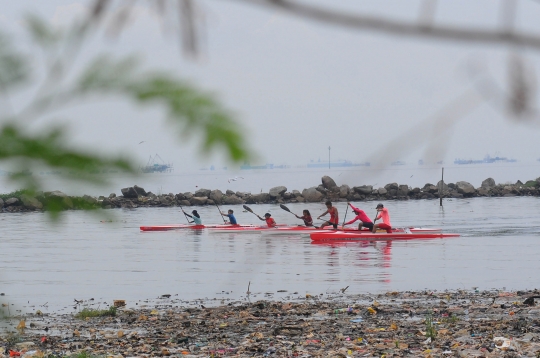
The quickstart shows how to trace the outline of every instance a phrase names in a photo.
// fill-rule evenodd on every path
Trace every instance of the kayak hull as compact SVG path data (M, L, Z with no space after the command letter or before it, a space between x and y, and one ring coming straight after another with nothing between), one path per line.
M254 227L251 225L235 225L225 224L203 225L193 225L180 224L176 225L172 225L150 226L140 226L140 231L166 231L183 229L200 230L207 228L231 228Z
M312 242L345 242L371 240L401 240L446 238L459 237L459 234L449 233L433 233L411 232L373 233L367 232L363 233L341 232L337 231L331 232L326 232L321 230L321 231L312 232L310 235Z
M249 227L227 227L209 228L209 232L216 233L260 233L263 235L289 235L293 234L308 235L314 232L340 232L363 233L370 233L370 230L360 230L353 228L346 228L343 230L336 230L331 227L322 230L314 227L294 226L270 228L265 226L253 226ZM395 233L403 233L407 232L429 234L434 234L441 233L443 229L437 228L397 228L392 230Z

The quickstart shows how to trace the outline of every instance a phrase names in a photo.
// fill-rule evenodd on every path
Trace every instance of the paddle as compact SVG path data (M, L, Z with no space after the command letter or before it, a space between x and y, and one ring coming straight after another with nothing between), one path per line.
M189 225L189 223L190 223L188 218L181 205L179 205Z
M221 219L225 222L223 223L226 223L226 221L221 213L222 213L217 203L215 203L216 206L219 212L221 217L223 218Z
M243 208L249 212L255 215L260 218L260 216L258 214L254 213L252 209L245 205L243 205Z
M289 208L282 204L280 204L280 208L292 214L293 215L297 216L297 215L291 212Z
M350 204L349 206L349 202L347 202L347 206L346 211L342 225L342 229L344 227L348 211Z

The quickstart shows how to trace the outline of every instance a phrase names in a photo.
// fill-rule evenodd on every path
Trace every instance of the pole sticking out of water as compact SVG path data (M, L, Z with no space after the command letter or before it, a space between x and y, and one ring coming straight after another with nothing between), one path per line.
M443 166L442 171L441 182L439 188L440 205L441 207L443 206L442 199L443 190L444 182L444 168Z

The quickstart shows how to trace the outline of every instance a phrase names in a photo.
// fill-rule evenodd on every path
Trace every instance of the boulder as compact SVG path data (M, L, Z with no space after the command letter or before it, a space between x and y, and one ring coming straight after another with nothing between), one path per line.
M121 189L122 195L126 198L138 198L138 194L137 193L133 187L129 187L127 188L123 188Z
M523 185L526 187L535 187L539 185L537 181L529 180Z
M288 189L284 186L278 186L270 189L269 194L272 199L276 199L278 196L282 196L287 190Z
M110 199L117 197L116 196L116 194L115 193L111 193L108 197Z
M180 200L186 200L186 196L184 194L180 193L179 193L175 195L176 200L182 201Z
M460 194L462 194L464 196L469 196L473 195L476 191L474 187L469 183L465 181L460 181L456 183L457 192Z
M480 187L478 190L478 194L481 196L489 196L489 189L484 187Z
M187 192L183 194L185 199L182 200L187 200L189 201L193 196L194 195L190 192Z
M306 201L302 196L297 196L296 199L297 202L302 203Z
M235 195L230 195L232 196L226 196L224 199L224 204L229 205L235 205L244 204L245 202L243 199Z
M186 200L182 200L178 202L179 205L184 206L189 206L191 205L190 201Z
M398 191L397 194L399 196L408 196L409 192L409 188L408 185L399 185Z
M229 189L227 189L225 194L228 195L235 195L235 192Z
M65 209L72 209L73 207L73 203L71 199L64 193L60 191L51 191L53 192L48 192L44 193L44 196L47 201L50 202L54 203Z
M204 197L208 198L210 196L211 190L209 189L198 189L194 194L195 197Z
M217 203L221 203L222 197L223 199L223 194L220 190L216 189L211 191L209 197L213 202Z
M289 200L294 198L293 194L289 192L285 192L283 195L283 199Z
M18 198L13 197L11 198L10 198L5 201L5 205L6 207L19 205L20 201Z
M199 196L194 196L189 200L192 205L200 205L198 206L204 205L207 203L208 197L204 196L203 197Z
M412 189L410 193L413 194L417 194L421 192L421 189L417 187L416 187Z
M358 193L364 195L369 195L371 194L373 190L373 186L369 185L365 185L361 186L353 187L353 190Z
M324 188L328 190L337 191L337 185L333 179L331 177L327 176L323 176L321 180L322 180L322 184Z
M84 202L90 205L94 205L97 204L97 200L93 197L88 195L83 195L82 200L83 198Z
M492 178L488 178L483 181L482 180L481 187L484 188L489 189L495 187L496 185L495 180Z
M1 209L4 205L4 202L2 198L0 198L0 207Z
M397 191L399 187L397 183L390 183L384 186L386 187L384 187L389 193L391 190L395 190Z
M443 194L448 192L450 190L449 186L445 183L443 183L445 182L441 180L437 183L437 187L438 189L442 187L442 190Z
M385 188L379 188L378 190L378 194L381 195L386 195L388 192L389 191Z
M300 191L296 190L293 190L292 193L295 197L300 197L302 195Z
M339 194L340 198L345 198L349 195L350 189L350 187L348 185L344 184L340 186L339 190Z
M251 200L255 203L264 203L270 200L270 195L267 193L260 193L251 196Z
M139 197L140 196L147 196L147 192L142 188L136 185L134 185L133 188Z
M310 187L312 188L305 189L303 190L302 195L307 202L320 202L324 196L323 195L316 187Z
M171 197L167 195L164 195L159 197L159 201L160 205L167 206L171 206L173 202L173 198L172 200ZM206 203L206 200L205 201Z
M236 193L232 194L229 195L235 195L240 198L242 198L250 196L252 194L249 192L243 192L237 191Z
M20 199L21 199L22 204L27 208L33 210L40 210L43 208L43 204L35 198L27 195L22 195Z

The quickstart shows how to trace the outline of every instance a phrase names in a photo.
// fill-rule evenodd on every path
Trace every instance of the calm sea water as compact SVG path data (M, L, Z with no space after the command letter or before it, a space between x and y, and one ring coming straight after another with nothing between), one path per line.
M160 208L107 211L114 215L114 222L100 223L100 218L83 212L67 212L58 224L51 224L46 215L41 213L17 214L0 214L2 230L0 242L0 291L6 294L2 301L16 304L29 311L40 309L44 311L72 310L73 300L95 298L96 302L110 302L114 299L125 299L131 306L138 300L172 294L186 300L201 298L243 299L249 283L255 298L270 297L277 299L299 295L334 292L347 286L350 293L380 292L394 290L495 288L520 289L540 287L537 273L540 268L540 198L479 198L446 201L442 210L436 201L384 202L390 210L393 226L441 227L447 232L461 233L462 237L446 239L351 243L346 245L313 245L307 236L262 236L258 234L217 234L205 232L180 231L141 233L138 226L181 223L186 221L177 208ZM298 219L274 205L251 205L255 213L271 212L278 223L298 224ZM290 204L289 208L298 214L306 207L316 216L324 211L322 204ZM219 223L221 219L213 206L199 209L205 223ZM240 223L260 223L256 217L237 206L233 208ZM373 217L375 203L357 203ZM338 203L342 218L345 211L345 203Z

